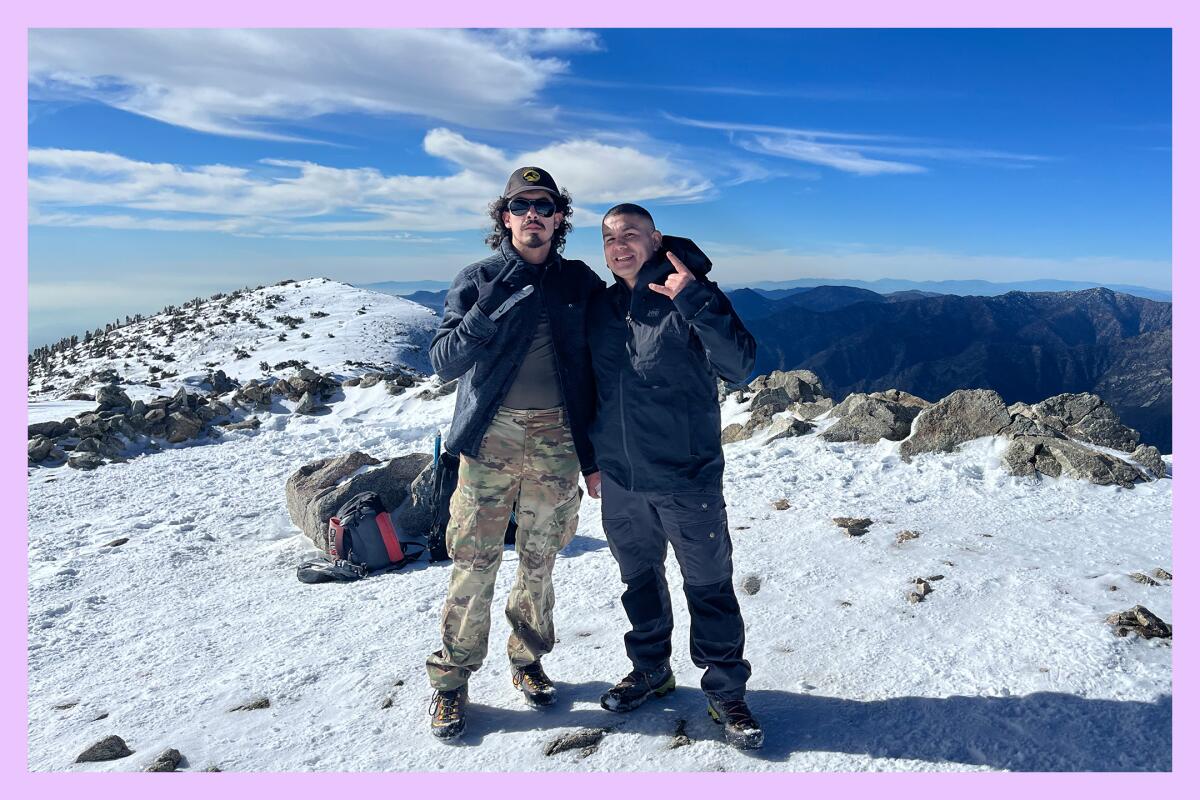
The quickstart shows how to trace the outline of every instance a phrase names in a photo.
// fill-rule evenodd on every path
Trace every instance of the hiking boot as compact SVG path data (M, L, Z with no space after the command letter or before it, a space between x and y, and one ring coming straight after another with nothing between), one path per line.
M709 696L708 701L708 712L715 723L722 725L726 741L737 749L757 749L762 746L764 737L761 727L754 718L745 702L741 700L724 701Z
M464 707L468 699L467 686L451 690L435 690L428 711L431 716L431 731L434 737L444 740L451 740L457 738L463 731L465 724L465 714Z
M524 667L514 667L512 673L512 680L514 687L521 691L528 705L539 707L553 705L557 698L557 690L554 684L546 675L539 661Z
M600 704L604 709L615 712L626 712L638 707L652 696L663 697L676 688L675 678L669 664L652 671L635 670L603 694L600 699Z

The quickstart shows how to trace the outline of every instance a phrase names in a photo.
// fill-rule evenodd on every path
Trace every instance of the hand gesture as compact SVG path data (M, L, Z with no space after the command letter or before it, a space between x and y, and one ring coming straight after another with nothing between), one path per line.
M649 284L650 289L673 300L676 296L695 280L693 273L672 253L668 251L666 255L676 271L666 278L665 284Z

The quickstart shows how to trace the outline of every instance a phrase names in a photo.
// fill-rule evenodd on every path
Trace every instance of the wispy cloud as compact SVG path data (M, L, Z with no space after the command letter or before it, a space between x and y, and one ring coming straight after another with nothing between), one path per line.
M30 225L183 231L212 231L253 236L366 237L409 235L410 244L437 241L410 234L478 230L486 225L485 208L499 193L510 171L521 164L552 165L556 180L575 197L579 225L597 224L599 217L585 206L627 201L689 202L709 196L714 186L694 168L671 157L587 139L570 139L531 151L507 153L444 128L429 130L424 141L425 151L454 165L458 170L448 175L388 175L375 168L336 168L309 161L266 159L249 168L216 164L195 166L140 161L111 153L46 148L29 151Z
M1007 152L991 149L951 147L895 135L794 128L759 124L700 120L665 114L668 120L686 126L727 132L734 143L747 151L815 164L859 175L908 174L928 171L927 166L912 162L923 160L969 162L1011 167L1025 167L1052 159L1042 156ZM894 156L904 160L883 159L872 156Z
M536 102L546 83L568 70L567 62L549 53L596 50L601 46L595 33L573 30L468 31L464 30L220 30L91 29L85 30L32 30L29 37L30 96L91 100L178 126L216 134L272 140L309 140L293 128L319 115L343 112L410 115L480 128L507 129L553 120L554 110Z

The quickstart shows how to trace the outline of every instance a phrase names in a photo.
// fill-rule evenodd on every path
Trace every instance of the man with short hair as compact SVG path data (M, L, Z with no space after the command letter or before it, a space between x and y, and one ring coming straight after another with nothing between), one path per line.
M712 263L691 240L661 235L646 208L623 203L609 210L601 223L605 258L616 279L588 308L588 339L599 398L591 436L601 474L603 527L626 588L621 599L631 626L624 643L634 670L600 697L605 710L629 712L651 697L661 697L676 688L670 660L673 619L664 566L668 541L672 545L684 577L684 592L691 618L690 647L693 663L705 669L701 682L712 718L721 724L727 741L740 748L760 748L764 734L743 699L751 665L743 658L744 627L732 582L732 551L722 490L723 463L717 378L741 384L752 371L757 345L718 286L706 277Z
M587 432L594 410L594 394L584 329L588 297L604 285L585 263L560 258L571 215L570 198L544 169L524 166L512 174L501 197L490 206L495 229L485 240L497 253L460 271L447 295L443 320L430 348L431 365L444 380L459 379L454 419L445 440L445 451L460 457L457 487L451 499L445 544L453 561L448 594L441 619L442 647L427 658L427 669L434 692L430 707L432 734L443 739L456 738L464 728L468 678L480 668L487 651L491 602L510 514L516 505L518 571L505 611L512 628L507 648L514 684L531 706L547 706L556 700L556 690L540 663L554 644L552 570L557 552L574 536L581 493L578 485L581 468L591 489L599 481Z

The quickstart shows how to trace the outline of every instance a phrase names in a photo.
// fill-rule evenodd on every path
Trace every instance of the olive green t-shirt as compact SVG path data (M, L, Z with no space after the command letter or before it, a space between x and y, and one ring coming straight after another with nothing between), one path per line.
M513 384L502 402L503 407L521 410L536 410L553 408L562 405L561 391L555 367L555 361L549 321L544 306L540 312L537 329Z

